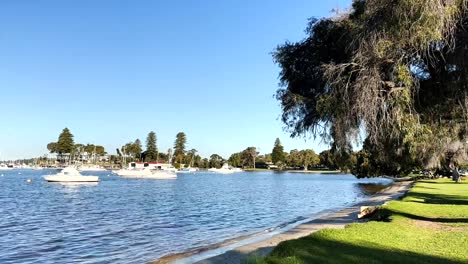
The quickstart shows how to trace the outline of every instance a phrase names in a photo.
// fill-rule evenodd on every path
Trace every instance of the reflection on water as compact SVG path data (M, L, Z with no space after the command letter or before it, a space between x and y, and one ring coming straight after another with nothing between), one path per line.
M384 180L358 180L351 176L341 175L323 175L276 173L242 173L234 175L219 175L201 172L195 174L179 175L176 181L166 181L135 179L125 179L112 175L108 177L109 172L99 173L101 183L46 183L41 176L51 173L46 171L4 172L0 182L0 263L143 263L165 255L214 244L231 238L254 233L295 221L328 209L342 207L359 202L367 198L359 183L374 183L389 182ZM32 179L32 183L26 183L26 179Z
M59 186L64 187L68 189L78 189L81 187L89 187L98 186L99 183L97 182L52 182L49 184L53 184Z

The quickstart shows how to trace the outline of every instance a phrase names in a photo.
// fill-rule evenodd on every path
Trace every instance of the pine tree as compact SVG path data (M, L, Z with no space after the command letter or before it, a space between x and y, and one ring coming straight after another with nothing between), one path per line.
M58 141L56 147L56 152L60 154L69 153L71 153L72 152L74 148L74 144L73 135L68 128L64 128L60 135L59 136Z
M156 142L157 140L155 132L151 131L148 135L147 137L146 144L146 152L145 161L152 161L157 160L157 155L158 149L157 151L157 146Z
M273 150L272 151L272 161L275 165L276 164L279 162L284 162L285 160L284 147L282 146L279 138L278 137L275 141Z
M174 153L173 153L175 161L180 163L183 161L185 154L186 136L184 132L180 132L176 135L176 139L174 145Z
M133 142L133 146L134 150L133 148L134 153L133 153L135 158L138 159L141 157L142 149L142 145L140 139L136 139L134 143ZM156 139L156 136L155 137Z

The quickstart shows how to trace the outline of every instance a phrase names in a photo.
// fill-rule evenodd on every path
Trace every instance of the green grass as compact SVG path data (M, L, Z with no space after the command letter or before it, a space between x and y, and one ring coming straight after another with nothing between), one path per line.
M468 263L468 181L458 184L446 180L436 180L432 181L419 181L402 201L394 201L383 207L380 213L384 215L390 215L386 222L378 222L358 223L349 225L344 229L325 229L300 239L282 242L265 258L252 258L247 263L264 264L358 263Z

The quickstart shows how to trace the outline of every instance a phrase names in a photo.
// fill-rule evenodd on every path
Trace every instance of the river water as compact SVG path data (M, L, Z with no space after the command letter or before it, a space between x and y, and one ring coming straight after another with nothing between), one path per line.
M358 183L389 183L384 179L359 180L349 175L328 175L262 172L221 175L204 172L179 175L176 180L157 180L123 179L109 172L93 173L100 176L101 182L93 185L67 185L44 182L42 176L56 171L15 170L11 171L0 171L0 263L143 263L160 258L165 255L183 252L195 248L208 246L233 238L251 234L298 221L326 210L348 206L368 198ZM27 184L26 179L33 179Z

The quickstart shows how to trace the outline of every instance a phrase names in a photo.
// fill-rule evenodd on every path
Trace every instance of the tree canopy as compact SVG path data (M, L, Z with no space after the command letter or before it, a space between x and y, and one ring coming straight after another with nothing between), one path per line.
M73 135L68 128L64 128L60 134L57 142L52 142L47 145L48 150L52 153L63 154L67 153L71 153L74 151L75 147L73 136Z
M272 160L273 163L276 164L279 162L284 162L285 160L285 158L284 147L283 147L279 138L278 137L275 141L271 156Z
M148 135L146 141L145 161L156 161L157 159L158 150L157 148L157 144L156 142L157 140L155 132L151 131Z
M185 157L185 153L186 143L187 141L186 136L184 132L180 132L176 135L176 139L174 145L174 153L173 153L175 161L182 163Z
M409 0L379 0L373 1L355 0L348 12L331 18L311 19L307 28L307 37L299 42L280 45L274 53L274 60L280 65L280 88L275 95L282 105L282 119L293 137L310 135L319 136L332 145L336 152L349 152L351 143L364 131L367 139L366 146L374 152L380 163L395 160L409 160L408 164L426 167L436 167L447 153L452 153L451 157L462 157L466 155L468 108L468 70L466 63L468 59L468 0L427 0L423 1ZM388 170L395 174L399 174L408 169L404 164L396 163Z

